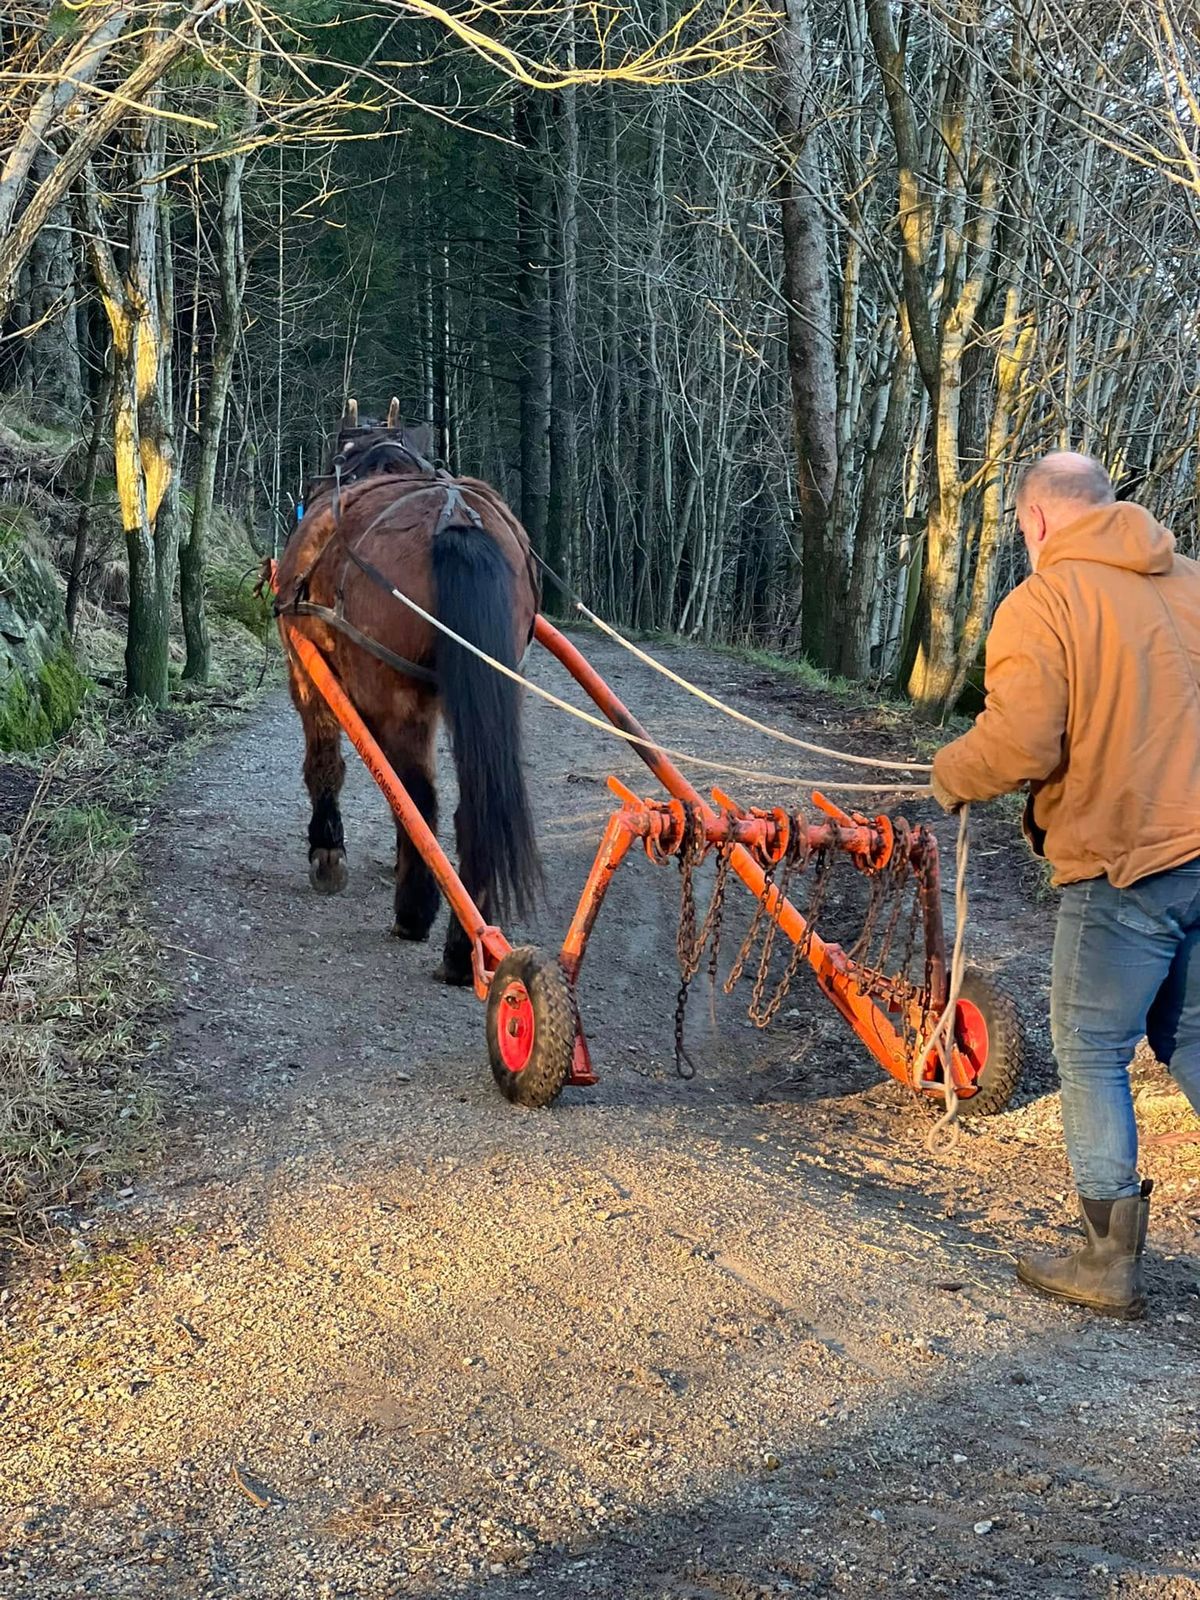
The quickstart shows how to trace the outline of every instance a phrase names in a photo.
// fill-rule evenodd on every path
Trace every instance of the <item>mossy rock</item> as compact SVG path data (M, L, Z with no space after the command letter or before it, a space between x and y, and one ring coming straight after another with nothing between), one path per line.
M88 681L78 669L69 646L63 643L55 653L41 663L31 682L12 662L7 677L0 677L0 752L31 751L59 736L72 724L89 686ZM0 649L0 665L4 654Z
M59 736L71 725L89 685L76 664L66 629L62 597L55 570L37 549L37 528L7 515L0 518L9 534L0 538L0 751L29 751Z
M31 535L41 533L41 527L36 518L24 506L8 505L0 505L0 553L16 550L25 544L26 539Z

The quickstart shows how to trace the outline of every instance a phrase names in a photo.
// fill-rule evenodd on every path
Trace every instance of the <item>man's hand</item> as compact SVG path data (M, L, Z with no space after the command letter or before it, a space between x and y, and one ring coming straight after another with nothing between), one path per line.
M950 814L956 813L964 802L951 794L939 780L935 769L931 775L930 782L934 798L944 811Z

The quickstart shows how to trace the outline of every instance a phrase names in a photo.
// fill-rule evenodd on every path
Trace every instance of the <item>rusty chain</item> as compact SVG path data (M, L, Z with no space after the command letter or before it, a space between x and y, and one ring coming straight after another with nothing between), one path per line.
M860 998L871 990L873 977L886 977L886 969L898 927L904 912L908 891L914 880L911 858L911 830L903 819L897 819L893 825L893 848L890 860L872 879L871 895L862 932L849 953L849 958L859 966L859 976L854 986ZM885 905L888 913L877 955L872 959L871 947ZM906 979L906 972L896 976Z
M763 888L758 897L754 914L729 974L724 982L723 992L730 996L741 978L746 964L757 940L758 932L762 919L767 914L767 901L774 884L774 875L777 863L771 863L765 870Z
M899 883L888 921L881 942L876 964L880 970L885 970L900 921L904 913L906 896L911 882L911 830L903 819L897 819L894 825L895 847L897 853L893 860L893 868Z
M712 899L710 903L711 937L708 972L711 987L715 990L722 927L724 898L730 867L733 845L726 843L719 847Z
M807 960L815 930L815 921L823 906L833 865L833 854L826 850L816 852L814 884L805 916L806 928L804 935L794 943L785 969L765 1006L761 1003L770 961L771 949L765 945L748 1015L757 1028L765 1028L774 1018L787 995L802 963Z
M792 816L787 847L781 859L766 864L763 885L748 929L722 987L725 994L732 994L758 947L753 989L747 1014L756 1027L765 1028L776 1016L808 954L828 893L836 852L829 848L817 849L813 884L806 911L804 935L792 945L786 966L768 995L770 972L783 907L794 879L810 865L807 820L799 813ZM690 989L708 949L708 975L715 994L726 885L734 846L728 842L718 846L713 888L703 920L698 925L694 874L708 853L707 835L695 806L685 805L683 834L676 852L681 879L677 953L680 977L675 1014L675 1067L681 1077L692 1078L696 1070L684 1043L686 1010ZM894 849L886 866L871 875L870 895L861 931L849 954L861 968L878 936L879 948L874 974L866 971L860 979L860 993L870 988L872 976L883 977L902 924L905 944L894 982L907 987L921 919L920 868L913 869L910 828L901 819L895 824ZM899 1026L907 1044L916 1036L908 1005L899 1006ZM769 904L773 891L778 891L773 909Z
M681 887L680 913L677 934L677 956L681 980L677 997L675 1017L675 1053L676 1071L680 1077L689 1078L695 1075L695 1066L685 1048L684 1033L687 1002L691 984L698 971L706 948L711 944L709 972L714 981L719 948L725 891L733 846L729 841L719 846L713 889L704 918L697 933L694 874L707 852L706 834L695 807L687 803L684 808L684 834L678 853Z
M769 915L761 946L748 1014L750 1020L760 1027L765 1025L760 1018L763 997L776 937L779 931L782 908L788 897L792 879L796 870L796 859L789 847L785 861L774 910Z

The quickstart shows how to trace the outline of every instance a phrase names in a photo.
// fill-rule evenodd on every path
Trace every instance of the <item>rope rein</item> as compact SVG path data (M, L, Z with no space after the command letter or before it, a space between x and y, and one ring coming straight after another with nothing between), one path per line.
M952 1024L955 1019L965 971L965 941L968 913L968 897L966 878L969 856L969 826L970 804L964 803L959 810L959 825L956 843L956 927L946 1004L927 1040L914 1055L914 1072L923 1071L923 1065L932 1049L940 1048L943 1060L942 1089L945 1109L930 1131L926 1143L932 1154L940 1148L947 1152L953 1150L961 1131L958 1119L960 1103L951 1072L951 1056L953 1048Z
M581 615L634 657L697 699L726 716L768 737L805 751L849 765L903 772L931 772L932 764L918 761L904 762L887 759L874 759L836 750L804 740L758 720L722 701L675 672L639 647L591 610L582 599L535 553L535 560Z
M599 717L578 708L530 680L463 637L394 586L389 586L389 592L433 628L501 674L558 709L614 738L649 751L659 751L673 760L724 775L744 778L769 784L884 795L922 795L931 792L926 784L885 785L831 781L819 778L775 774L714 761L684 753L616 727Z
M674 761L707 771L766 784L864 794L919 796L931 793L928 783L874 784L777 774L701 758L634 735L546 690L464 638L404 593L360 555L355 546L390 516L401 501L439 487L447 496L437 523L437 532L449 525L454 514L461 510L475 528L483 527L477 512L468 505L457 482L405 448L401 453L428 472L416 484L402 485L397 496L375 516L353 546L346 544L341 533L341 492L343 477L339 460L331 479L334 535L324 543L297 582L290 603L276 603L276 613L304 614L309 605L306 584L329 550L339 543L348 559L382 589L447 638L546 703L613 738L647 751L657 750ZM629 652L693 696L737 721L781 742L844 764L903 773L932 770L927 763L908 763L852 755L805 741L763 723L717 699L647 655L589 608L530 546L529 556L585 617ZM394 657L390 664L418 679L428 679L428 670ZM336 626L353 638L341 612L341 583L339 579ZM365 646L382 660L389 660L382 647ZM310 614L334 621L313 609Z

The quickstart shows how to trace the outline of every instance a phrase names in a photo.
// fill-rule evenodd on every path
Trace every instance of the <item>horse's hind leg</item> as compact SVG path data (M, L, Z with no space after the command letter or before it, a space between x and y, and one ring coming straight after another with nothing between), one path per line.
M386 744L386 753L394 770L429 827L436 833L438 813L433 764L433 716L418 701L406 719L398 719L399 730ZM434 875L414 845L399 818L396 823L397 840L394 936L411 941L426 940L441 904L441 894Z
M492 917L491 897L471 839L467 837L463 810L461 804L455 815L455 829L459 871L465 888L486 922ZM447 931L443 955L442 977L448 985L467 986L473 982L473 943L457 918L452 912Z
M341 749L341 729L325 702L295 661L288 663L291 693L304 729L306 747L303 774L313 807L308 830L310 883L317 891L331 894L340 893L346 886L348 875L345 858L344 835L338 799L345 778L345 765Z
M444 948L441 976L447 984L458 986L469 986L473 980L473 943L456 916L451 912ZM486 921L489 915L486 892L480 890L478 886L472 886L464 877L464 884Z

